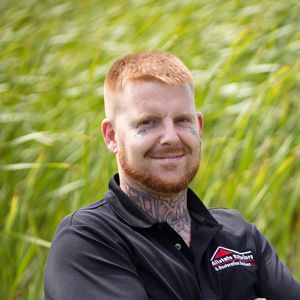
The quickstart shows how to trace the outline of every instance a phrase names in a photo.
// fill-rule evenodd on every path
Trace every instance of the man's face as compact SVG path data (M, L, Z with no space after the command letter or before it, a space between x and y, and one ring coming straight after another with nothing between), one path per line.
M133 186L137 186L147 191L168 194L177 193L185 189L196 174L199 166L202 129L202 116L196 113L192 88L187 83L180 87L167 85L157 81L133 80L127 82L118 97L119 106L116 113L114 127L117 159L120 178Z

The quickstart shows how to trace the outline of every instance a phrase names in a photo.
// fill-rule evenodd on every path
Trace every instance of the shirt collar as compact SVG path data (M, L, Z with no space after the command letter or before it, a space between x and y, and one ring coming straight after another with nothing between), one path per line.
M115 174L111 179L109 183L109 189L106 195L107 200L115 214L129 225L133 227L148 228L159 222L151 217L134 202L135 201L130 200L129 196L120 189L119 184L119 175ZM187 194L187 205L191 218L195 221L199 223L208 223L208 225L212 226L214 225L219 226L219 224L213 217L205 206L202 202L192 190L188 187Z

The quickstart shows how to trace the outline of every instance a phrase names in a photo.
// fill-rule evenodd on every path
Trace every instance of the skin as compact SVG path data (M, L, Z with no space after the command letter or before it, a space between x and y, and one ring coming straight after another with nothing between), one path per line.
M160 221L166 221L173 229L179 233L188 246L190 244L190 217L188 213L186 199L187 186L194 177L199 167L203 122L201 114L196 112L194 101L194 94L192 88L187 82L180 86L169 85L153 80L128 80L122 90L114 100L115 104L113 118L102 121L102 132L108 149L116 155L120 180L120 188L147 213L154 218Z
M129 185L124 181L121 186L122 190L126 192L129 197L149 215L161 222L164 221L168 223L175 231L181 235L187 245L190 245L190 236L191 229L190 222L191 222L186 205L186 191L182 191L175 197L165 197L158 195L146 193L135 188Z
M111 152L116 154L120 179L120 187L127 195L149 215L160 222L165 221L180 235L189 247L191 240L191 220L187 208L187 186L195 174L186 174L187 170L193 168L197 171L199 163L203 124L202 115L195 110L193 89L187 83L179 87L166 85L157 81L150 81L134 80L126 83L122 91L113 99L115 106L110 110L114 112L110 118L104 119L102 123L102 131L106 145ZM169 186L173 182L180 182L181 177L188 178L177 192L170 188L165 189L160 186ZM145 174L160 179L146 184L139 179ZM130 175L131 170L135 171L135 177ZM254 300L267 300L264 298L257 298Z

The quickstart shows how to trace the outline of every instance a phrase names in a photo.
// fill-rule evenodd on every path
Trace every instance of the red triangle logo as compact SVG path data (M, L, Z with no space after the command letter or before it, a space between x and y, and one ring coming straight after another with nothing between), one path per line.
M227 255L231 255L232 253L232 251L229 251L222 248L220 248L217 252L214 257L214 259L218 259L222 257Z

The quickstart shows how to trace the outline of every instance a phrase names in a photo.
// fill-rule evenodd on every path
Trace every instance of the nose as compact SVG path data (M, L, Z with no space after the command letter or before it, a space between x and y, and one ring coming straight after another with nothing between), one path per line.
M173 124L173 120L168 120L163 124L162 129L162 131L160 139L160 144L163 145L175 145L179 143L180 141L180 139L174 123Z

